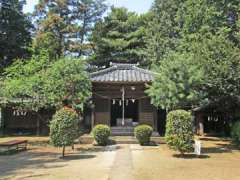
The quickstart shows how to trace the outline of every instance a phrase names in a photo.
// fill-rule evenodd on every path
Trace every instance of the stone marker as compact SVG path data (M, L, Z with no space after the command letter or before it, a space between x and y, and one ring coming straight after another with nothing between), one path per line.
M194 149L195 147L194 153L199 156L201 155L201 141L197 140L195 140L195 144Z

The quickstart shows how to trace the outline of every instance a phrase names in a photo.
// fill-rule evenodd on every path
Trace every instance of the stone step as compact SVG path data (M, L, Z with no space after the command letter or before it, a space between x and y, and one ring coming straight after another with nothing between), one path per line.
M111 131L116 131L129 132L133 132L135 130L127 129L111 129Z
M112 131L111 134L118 133L127 133L134 134L134 132L130 131Z
M131 136L124 136L120 135L122 136L111 136L110 139L117 144L138 144L138 143L137 139L133 136L129 135Z
M114 142L112 143L121 144L138 144L138 142L136 138L132 135L128 136L127 135L125 136L121 135L119 136L117 135L113 136L113 135L109 138ZM80 143L85 144L92 144L94 141L93 137L89 134L87 134L82 136L81 136L79 140ZM156 136L152 136L151 139L151 141L157 143L157 144L161 144L165 143L164 138L165 137Z
M111 135L114 136L132 136L135 134L132 132L112 132Z
M134 133L134 127L111 127L111 134L114 135L133 135Z
M111 135L116 136L134 136L134 127L112 127L111 130ZM154 137L158 137L159 135L159 133L155 131L152 133L153 138Z
M135 129L132 127L112 127L111 130L129 130L133 131Z

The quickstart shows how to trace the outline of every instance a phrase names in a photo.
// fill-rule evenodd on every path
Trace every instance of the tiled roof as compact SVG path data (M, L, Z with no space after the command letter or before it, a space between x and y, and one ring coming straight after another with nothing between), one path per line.
M137 65L135 64L129 64L111 63L112 66L103 70L98 71L93 73L91 73L91 78L92 82L149 82L153 81L153 73L150 71L137 67Z

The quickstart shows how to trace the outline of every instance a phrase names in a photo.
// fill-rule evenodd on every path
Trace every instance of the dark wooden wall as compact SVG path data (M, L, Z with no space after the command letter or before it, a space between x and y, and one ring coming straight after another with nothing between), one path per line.
M150 98L143 98L145 99L140 99L139 108L139 123L142 124L147 124L153 127L154 127L155 130L157 130L157 110L150 102Z
M92 87L93 96L97 97L101 97L97 95L100 95L105 96L109 98L121 98L122 94L121 89L124 85L125 88L125 97L128 98L137 98L142 97L147 95L144 92L146 88L144 83L127 83L123 84L115 83L93 83L93 89ZM135 90L132 90L131 87L135 86Z
M110 125L111 119L111 99L117 99L117 98L121 99L122 94L121 89L124 85L125 91L125 98L128 99L138 99L139 101L138 115L140 124L147 124L152 126L156 130L158 125L157 124L157 109L150 103L150 99L146 94L144 91L146 90L146 85L143 83L135 83L117 84L111 83L113 84L105 83L96 83L94 84L93 85L93 99L95 106L94 118L95 124L105 124ZM135 90L132 90L133 85L135 88Z
M14 133L21 134L38 134L47 135L49 132L49 122L56 110L52 109L46 110L42 110L37 113L28 111L25 116L20 113L19 115L15 114L14 116L14 111L11 107L7 107L2 109L3 118L4 124L3 123L4 129L4 133L7 134L16 134Z
M94 99L95 107L95 125L98 124L106 124L110 126L110 120L111 116L110 109L110 100L101 98L96 98Z

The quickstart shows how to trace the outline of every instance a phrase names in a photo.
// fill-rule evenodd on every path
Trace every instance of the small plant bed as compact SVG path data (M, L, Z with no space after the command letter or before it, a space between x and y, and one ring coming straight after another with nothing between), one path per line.
M96 143L96 145L103 146L105 146L109 144L109 138L111 131L109 126L101 124L98 125L97 125L93 128L92 132L94 139Z
M186 153L194 152L193 151L194 136L193 127L193 123L191 115L191 113L184 110L174 110L176 111L172 111L167 115L166 134L166 142L169 147L174 150L179 152L182 156Z
M150 142L150 140L153 130L151 126L147 125L141 125L137 126L134 130L135 137L136 137L140 145L150 145L151 140Z

